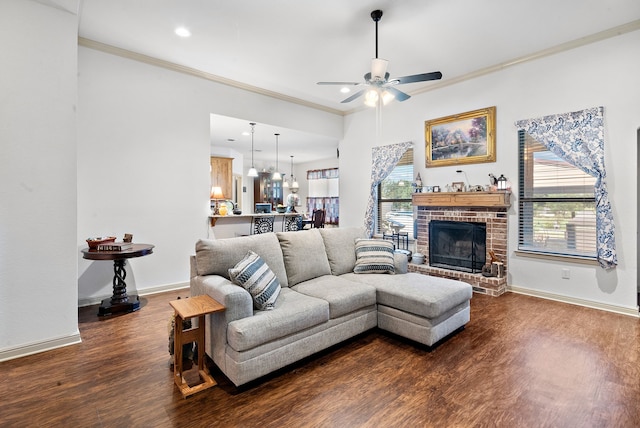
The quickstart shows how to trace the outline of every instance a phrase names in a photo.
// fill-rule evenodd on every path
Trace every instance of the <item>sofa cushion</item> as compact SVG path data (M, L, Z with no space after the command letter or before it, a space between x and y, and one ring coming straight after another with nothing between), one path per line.
M357 239L355 245L355 250L356 260L353 272L358 274L367 273L377 274L382 273L395 274L394 263L394 244L390 241L375 239Z
M228 271L233 282L243 287L251 294L255 309L268 310L272 309L279 294L280 290L280 285L277 278L261 257L252 251L249 251L244 258Z
M412 272L393 276L385 275L360 275L352 273L340 276L350 280L371 285L377 289L377 303L411 313L429 318L436 318L453 308L471 299L472 295L472 287L468 284L461 281L431 276Z
M325 275L330 275L331 271L327 257L322 237L316 228L308 230L287 232L279 232L276 234L279 240L281 248L289 286L293 286L304 281Z
M376 305L376 289L372 286L351 281L331 275L327 275L300 283L293 287L294 290L304 294L326 300L329 304L330 318L334 319L365 307Z
M228 269L234 266L243 259L249 250L253 251L260 256L276 275L282 287L287 287L288 283L283 259L278 240L274 232L255 235L214 240L202 239L196 242L196 265L198 275L207 275L216 274L230 279Z
M241 352L269 342L295 333L325 322L329 321L329 305L326 301L302 294L291 289L286 288L281 290L279 298L276 302L273 310L267 311L256 311L253 316L233 321L228 324L227 331L227 342L236 351Z
M361 238L366 238L366 234L364 228L351 227L347 228L339 227L337 228L323 228L318 230L322 236L330 266L332 275L340 275L353 271L356 262L355 247L355 240Z

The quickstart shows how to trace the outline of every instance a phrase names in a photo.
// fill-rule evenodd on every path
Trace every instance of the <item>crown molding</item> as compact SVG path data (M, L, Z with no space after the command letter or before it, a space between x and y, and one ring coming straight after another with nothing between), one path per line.
M78 37L78 44L82 46L179 72L187 74L255 93L266 96L334 114L344 116L370 109L371 108L362 105L346 111L339 110L285 95L187 67L89 39ZM461 75L434 82L423 88L407 93L412 96L432 91L473 79L514 66L533 61L634 31L640 30L640 19L567 42L555 46Z
M254 93L310 108L327 112L333 114L344 116L345 112L322 105L261 88L209 73L156 58L82 37L78 37L78 45L107 53L129 59L204 79Z
M639 30L640 28L640 20L636 20L625 24L567 42L542 50L478 70L459 76L436 82L424 88L408 93L411 95L416 95L459 83L492 73L497 72L510 67L533 61L577 48L624 34Z

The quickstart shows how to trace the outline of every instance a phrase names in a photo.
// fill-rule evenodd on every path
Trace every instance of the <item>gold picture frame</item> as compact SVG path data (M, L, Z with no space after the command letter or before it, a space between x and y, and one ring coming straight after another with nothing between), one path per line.
M496 162L495 119L496 107L494 106L436 119L425 121L425 139L426 143L425 158L425 167L433 167L490 162Z

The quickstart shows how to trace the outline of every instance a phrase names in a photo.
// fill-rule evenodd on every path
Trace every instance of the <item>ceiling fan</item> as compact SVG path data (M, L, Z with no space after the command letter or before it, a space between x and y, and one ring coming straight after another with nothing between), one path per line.
M390 75L387 71L388 61L378 57L378 24L383 14L382 10L375 10L371 12L371 17L375 23L375 57L372 61L371 71L364 75L364 83L360 82L317 82L318 85L361 86L365 86L369 87L361 90L343 100L342 103L349 103L365 94L365 104L373 106L377 103L380 96L385 104L392 99L397 99L399 101L405 101L411 96L395 88L396 85L441 79L442 73L438 71L434 72L412 75L397 78L389 79Z

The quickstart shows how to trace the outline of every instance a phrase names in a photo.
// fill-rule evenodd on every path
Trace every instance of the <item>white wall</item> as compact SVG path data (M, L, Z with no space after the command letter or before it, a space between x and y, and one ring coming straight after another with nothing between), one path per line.
M637 259L636 255L637 209L637 153L636 133L640 120L640 58L635 53L640 45L640 31L631 33L513 67L469 81L418 95L403 103L393 103L384 107L381 137L375 136L375 111L367 110L347 117L345 121L345 136L340 145L340 194L349 196L341 199L341 226L361 226L368 196L370 167L370 147L409 140L414 142L415 172L420 172L425 185L443 185L461 179L456 169L465 169L472 184L487 184L487 173L504 174L513 184L515 193L509 215L510 285L541 295L549 294L584 303L593 302L601 307L612 306L623 311L633 311L636 307ZM596 266L543 261L513 255L517 245L517 166L518 158L517 131L513 124L515 120L579 110L600 105L605 106L607 181L614 212L619 265L617 269L607 272ZM453 166L426 169L424 165L424 121L489 106L497 106L497 162L459 167ZM561 268L571 269L571 280L561 279Z
M73 13L25 0L3 0L0 4L0 50L3 56L0 71L0 214L0 334L0 360L78 341L77 314L77 288L76 283L78 246L76 236L76 161L77 39L77 16Z
M135 242L144 242L156 245L153 255L129 261L127 271L128 292L146 291L188 284L189 277L189 255L194 253L196 239L207 237L208 226L210 181L209 165L210 149L210 114L254 118L257 122L273 124L337 138L342 135L342 117L225 86L210 81L86 48L79 47L78 181L78 239L96 235L133 233ZM112 267L107 263L83 260L79 256L78 289L81 302L93 302L111 294ZM248 193L253 191L251 180L244 180Z

